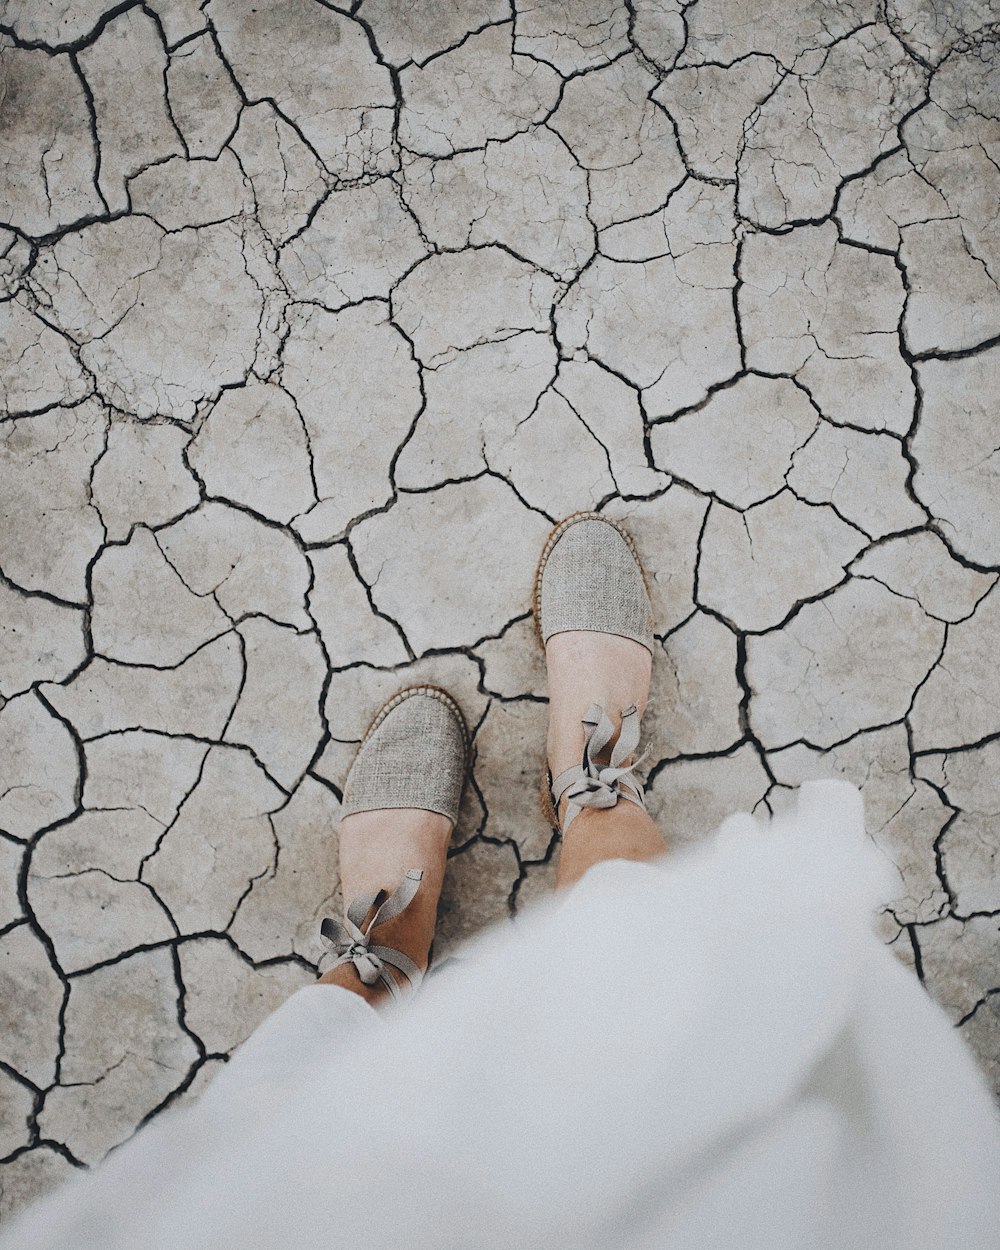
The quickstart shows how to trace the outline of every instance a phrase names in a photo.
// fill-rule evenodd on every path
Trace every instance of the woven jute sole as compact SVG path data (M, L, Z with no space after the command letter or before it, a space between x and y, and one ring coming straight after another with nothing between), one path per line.
M572 514L554 527L544 544L535 573L532 596L532 611L537 643L544 649L541 621L541 592L544 570L553 549L564 533L572 526L584 520L598 520L613 527L623 538L639 569L648 595L650 591L649 579L634 541L629 531L620 523L600 513L590 510L584 510ZM539 788L542 814L553 830L562 832L551 794L551 775L547 762L543 757Z
M551 794L551 773L548 766L547 760L543 757L539 775L538 794L539 805L542 815L553 831L562 833L561 827Z

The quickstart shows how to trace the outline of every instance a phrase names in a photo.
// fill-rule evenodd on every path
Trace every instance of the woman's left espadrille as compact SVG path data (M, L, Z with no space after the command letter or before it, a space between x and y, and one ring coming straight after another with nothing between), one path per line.
M359 747L345 783L341 812L344 817L360 812L407 808L439 813L455 825L468 765L468 732L460 708L446 691L426 684L401 690L380 708ZM352 963L363 983L370 985L380 982L395 999L404 989L415 990L424 976L417 964L400 950L372 942L373 931L405 910L420 888L422 869L408 869L392 893L381 890L353 898L343 921L328 917L321 924L321 935L330 945L335 958L331 966Z

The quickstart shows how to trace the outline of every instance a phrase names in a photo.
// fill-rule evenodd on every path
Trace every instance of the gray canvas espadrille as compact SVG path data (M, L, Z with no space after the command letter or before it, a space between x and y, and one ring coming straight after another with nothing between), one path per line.
M446 691L426 684L402 690L385 703L375 717L358 750L345 782L341 816L363 811L397 808L416 808L442 814L455 824L467 769L468 733L460 708Z
M543 645L556 633L575 631L608 633L631 639L653 653L653 616L644 574L632 537L622 525L595 512L581 512L566 519L552 531L543 549L536 574L533 606L536 625ZM642 789L633 772L642 757L633 758L639 742L639 716L635 705L621 711L622 727L607 764L600 759L616 733L605 708L593 703L583 721L584 741L581 763L547 779L546 813L557 826L560 799L568 800L561 827L564 832L584 808L613 808L621 798L644 808Z
M543 549L536 576L534 600L535 617L543 644L555 633L578 630L611 633L632 639L653 653L653 617L642 568L631 536L621 525L595 512L582 512L568 518L554 529Z
M389 809L414 808L439 813L456 824L468 763L468 732L460 708L446 691L426 684L401 690L381 706L359 747L345 783L341 815ZM424 871L411 867L391 893L381 890L352 899L343 921L326 917L321 924L321 937L331 945L335 957L330 967L351 962L364 985L382 984L395 999L406 989L415 990L424 975L411 958L395 948L372 943L373 930L402 913L417 893Z

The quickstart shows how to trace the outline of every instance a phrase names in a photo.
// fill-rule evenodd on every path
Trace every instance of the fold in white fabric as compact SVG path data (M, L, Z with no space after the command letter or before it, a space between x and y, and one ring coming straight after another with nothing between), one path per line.
M465 961L428 979L416 996L377 1014L350 991L320 985L298 992L253 1036L195 1106L162 1116L97 1170L33 1208L0 1239L0 1250L304 1250L353 1245L394 1245L413 1250L627 1247L631 1250L874 1250L985 1250L998 1244L1000 1131L983 1079L948 1020L872 933L872 911L891 889L888 866L863 834L860 795L841 781L803 786L796 813L765 823L733 816L708 845L649 865L611 861L590 871L570 892L477 939Z

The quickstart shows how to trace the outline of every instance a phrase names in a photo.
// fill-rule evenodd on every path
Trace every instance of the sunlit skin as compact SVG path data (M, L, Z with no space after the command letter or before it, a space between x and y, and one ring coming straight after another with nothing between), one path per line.
M402 914L378 928L378 943L400 949L425 970L433 936L451 832L450 822L443 816L417 809L397 809L353 814L343 819L340 829L341 878L345 900L381 887L391 892L407 868L422 868L425 875L414 899ZM603 706L619 729L622 710L636 702L641 716L648 698L651 670L650 652L632 640L605 633L574 631L553 635L546 645L549 703L548 760L553 776L581 761L585 734L581 722L592 702ZM624 800L608 810L585 809L574 819L561 844L555 888L564 888L576 882L592 865L606 859L648 860L665 853L664 838L644 809ZM377 1006L389 998L383 985L365 986L350 963L328 971L319 982L349 988Z

